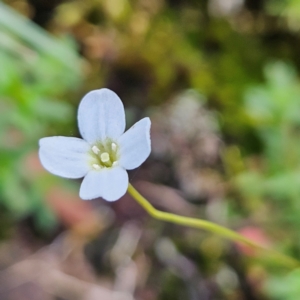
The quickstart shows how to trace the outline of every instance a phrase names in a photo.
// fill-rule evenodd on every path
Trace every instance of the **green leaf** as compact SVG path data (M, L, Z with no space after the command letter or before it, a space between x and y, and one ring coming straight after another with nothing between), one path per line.
M270 278L267 282L266 287L265 287L267 291L274 300L294 300L299 299L300 291L300 270L296 270L296 271L290 273L286 276L287 275L279 276L274 276Z

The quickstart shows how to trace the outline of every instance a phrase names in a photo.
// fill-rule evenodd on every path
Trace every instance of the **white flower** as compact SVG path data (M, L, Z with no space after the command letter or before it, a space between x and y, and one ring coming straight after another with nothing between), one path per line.
M80 197L85 200L101 197L109 201L115 201L125 194L128 187L128 175L126 170L130 170L138 167L146 160L149 155L151 150L150 133L150 127L151 123L149 118L144 118L132 126L129 130L124 133L125 127L125 116L123 104L118 96L113 92L107 89L100 89L88 93L82 100L79 106L78 113L78 124L82 139L71 137L65 137L59 136L42 138L39 142L40 147L39 154L42 165L50 172L56 175L67 178L79 178L84 177L80 190Z

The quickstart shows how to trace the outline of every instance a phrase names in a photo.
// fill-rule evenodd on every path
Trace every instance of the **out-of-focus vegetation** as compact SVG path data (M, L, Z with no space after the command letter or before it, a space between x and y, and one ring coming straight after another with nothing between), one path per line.
M113 299L112 291L119 291L121 299L202 299L293 300L299 298L299 272L280 267L278 262L262 258L249 249L229 243L208 233L161 223L148 217L128 195L110 205L100 200L85 202L77 199L78 183L55 177L43 171L38 161L37 152L39 138L52 135L78 136L76 121L76 108L83 94L92 89L107 87L119 94L127 110L128 126L145 114L152 119L152 154L144 165L130 174L132 183L158 208L180 214L207 219L235 229L254 240L300 260L300 88L299 78L300 58L300 1L252 0L151 0L72 0L7 0L0 3L0 232L2 239L0 247L0 299ZM50 275L43 280L34 276L33 268Z
M56 39L40 28L4 5L0 2L0 61L1 65L0 86L1 99L0 104L0 163L1 167L0 176L1 205L14 217L20 217L31 214L38 218L41 226L46 225L54 218L44 202L39 180L32 180L28 174L26 162L32 152L36 151L38 138L48 134L51 127L53 132L59 123L68 125L73 113L73 109L70 103L62 100L66 92L70 92L80 81L80 62L75 50L69 45L61 40Z

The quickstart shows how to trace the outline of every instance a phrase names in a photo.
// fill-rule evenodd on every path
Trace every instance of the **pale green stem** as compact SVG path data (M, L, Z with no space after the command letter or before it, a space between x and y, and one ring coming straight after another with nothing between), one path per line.
M279 259L282 263L292 267L300 267L300 262L293 258L280 253L271 249L268 249L262 246L239 234L234 231L217 224L204 220L181 216L174 214L160 211L155 209L130 183L128 187L128 192L149 214L151 216L157 219L168 222L185 226L190 227L202 229L209 231L215 234L219 235L232 241L244 244L253 248L264 252L270 256Z

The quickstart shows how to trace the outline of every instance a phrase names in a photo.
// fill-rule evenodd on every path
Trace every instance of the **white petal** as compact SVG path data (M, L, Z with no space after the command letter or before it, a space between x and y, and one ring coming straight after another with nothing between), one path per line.
M119 164L126 169L130 170L136 168L142 164L146 160L149 155L151 151L150 129L151 123L150 118L144 118L136 123L118 139L120 155Z
M119 199L125 194L128 187L128 176L127 171L120 167L115 167L113 168L108 168L97 171L91 170L85 177L81 185L80 192L80 197L84 200L89 200L101 197L108 201L114 201Z
M86 175L89 170L88 159L89 158L88 153L90 149L90 145L82 139L70 137L54 136L56 137L48 137L40 139L39 144L40 145L39 154L40 160L45 169L54 174L60 176L68 178L80 178Z
M78 124L80 132L83 138L90 143L93 143L97 141L102 141L107 138L116 139L125 131L125 114L123 104L119 97L112 91L108 89L98 89L90 92L84 96L79 106L78 113Z

